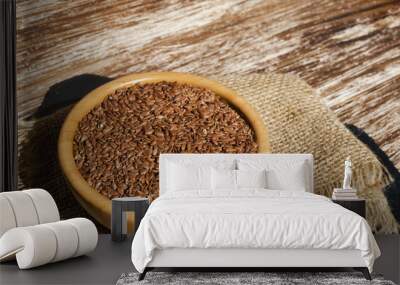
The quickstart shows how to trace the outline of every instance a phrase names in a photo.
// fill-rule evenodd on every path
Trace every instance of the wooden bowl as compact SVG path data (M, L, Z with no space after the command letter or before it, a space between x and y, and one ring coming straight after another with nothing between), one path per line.
M186 83L191 85L210 89L230 103L237 111L238 109L251 126L255 132L256 140L259 146L259 152L269 152L270 150L266 128L261 118L249 104L240 96L234 91L214 81L202 77L184 73L166 72L152 72L150 73L141 73L131 74L112 81L99 87L88 94L75 105L68 115L64 123L60 132L58 144L58 155L61 167L75 197L91 216L108 228L110 228L111 210L111 201L91 187L85 180L80 173L75 163L73 151L73 140L80 120L96 106L102 103L105 98L116 90L121 88L125 88L138 83L147 83L163 81L174 81L180 83ZM128 224L133 226L133 217L128 217Z

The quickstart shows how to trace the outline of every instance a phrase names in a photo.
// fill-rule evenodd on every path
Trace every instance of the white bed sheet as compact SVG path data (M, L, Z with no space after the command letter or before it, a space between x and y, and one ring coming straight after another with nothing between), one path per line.
M136 269L141 273L152 259L155 249L178 248L246 248L297 249L360 249L361 255L370 271L372 271L374 260L381 254L367 222L360 216L335 204L325 197L306 192L257 189L248 189L237 191L222 191L214 192L194 191L173 192L164 194L153 202L140 224L133 241L132 248L132 261Z

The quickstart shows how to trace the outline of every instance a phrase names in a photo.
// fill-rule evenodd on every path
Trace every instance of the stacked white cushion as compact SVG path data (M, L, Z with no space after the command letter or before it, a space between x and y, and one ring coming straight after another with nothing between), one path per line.
M46 228L50 229L52 239L56 241L57 246L56 247L56 251L51 260L47 262L54 262L69 258L74 256L76 251L77 251L78 245L79 240L78 233L71 225L68 221L66 221L44 224L40 226L44 231Z
M13 192L6 192L0 193L10 204L17 227L21 227L34 225L39 224L38 213L37 215L36 209L32 200L30 196L22 191L17 191Z
M42 189L30 189L30 190L7 192L0 193L1 217L2 217L0 225L0 236L10 229L16 227L30 226L45 223L59 221L60 219L58 210L54 200L48 192Z
M238 170L266 170L267 176L267 189L279 190L302 191L306 191L311 188L308 172L308 165L305 160L282 159L278 160L264 159L253 159L251 160L237 159Z
M18 265L20 269L26 269L42 265L51 261L57 249L57 243L53 233L51 230L41 225L34 226L14 228L6 232L0 239L0 261L12 259L16 257Z
M0 237L7 231L17 226L15 217L10 202L2 195L0 195Z
M98 239L98 235L97 230L94 224L90 220L83 218L73 218L65 221L69 223L74 227L78 234L79 244L78 242L78 247L74 255L74 257L82 255L94 250L97 244Z
M82 218L77 218L63 221L59 221L60 218L58 210L54 200L48 192L42 189L30 189L30 190L7 192L0 193L0 261L12 259L16 257L18 265L21 269L26 269L42 265L50 262L54 262L88 253L96 247L98 236L96 227L90 220Z
M54 200L50 194L46 190L35 188L37 189L32 189L21 191L20 192L24 193L30 196L36 211L39 220L39 224L54 222L60 220L60 218L57 206Z
M0 259L8 257L6 256L16 254L18 265L21 269L26 269L61 260L82 255L91 251L97 246L97 231L95 225L87 219L79 218L52 223L26 227L17 227L6 232L0 239Z

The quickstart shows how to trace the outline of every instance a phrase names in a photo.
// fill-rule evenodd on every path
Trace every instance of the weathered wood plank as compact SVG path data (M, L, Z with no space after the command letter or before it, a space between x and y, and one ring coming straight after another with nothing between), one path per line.
M400 1L373 1L354 0L346 1L277 1L212 0L204 1L88 1L84 0L64 1L40 1L26 0L17 2L17 56L19 117L23 119L31 114L37 108L49 86L68 77L87 72L110 76L119 76L134 71L169 70L185 71L208 75L212 74L245 73L271 71L296 74L304 79L316 89L323 102L334 111L341 121L351 123L363 128L374 138L400 169Z

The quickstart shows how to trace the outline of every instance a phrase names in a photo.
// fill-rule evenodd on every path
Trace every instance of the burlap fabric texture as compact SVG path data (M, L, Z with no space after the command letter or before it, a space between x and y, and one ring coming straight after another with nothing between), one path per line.
M351 156L353 164L353 185L358 191L358 195L367 200L367 219L373 230L380 233L398 233L400 228L391 212L382 190L391 180L386 171L372 153L348 131L322 103L311 87L298 78L290 75L266 74L247 75L215 76L214 79L235 90L249 102L253 105L262 117L268 129L270 144L274 153L313 153L315 162L315 193L330 196L334 187L340 187L343 177L343 165L346 157ZM57 140L60 127L70 108L65 108L34 122L20 124L20 152L19 165L20 189L32 187L42 187L49 191L55 199L63 218L87 215L72 195L65 182L57 161ZM106 230L99 225L101 232Z
M314 155L315 165L314 173L315 193L330 197L334 188L342 185L345 158L350 156L353 164L353 175L352 184L358 191L359 197L365 198L367 202L367 219L371 227L375 232L386 233L397 233L400 227L393 215L382 191L385 186L390 183L390 177L371 151L349 132L337 119L332 112L325 107L313 90L306 82L292 75L282 75L269 73L240 76L235 75L220 77L215 77L216 80L238 92L242 96L259 112L268 129L272 153L310 153Z

